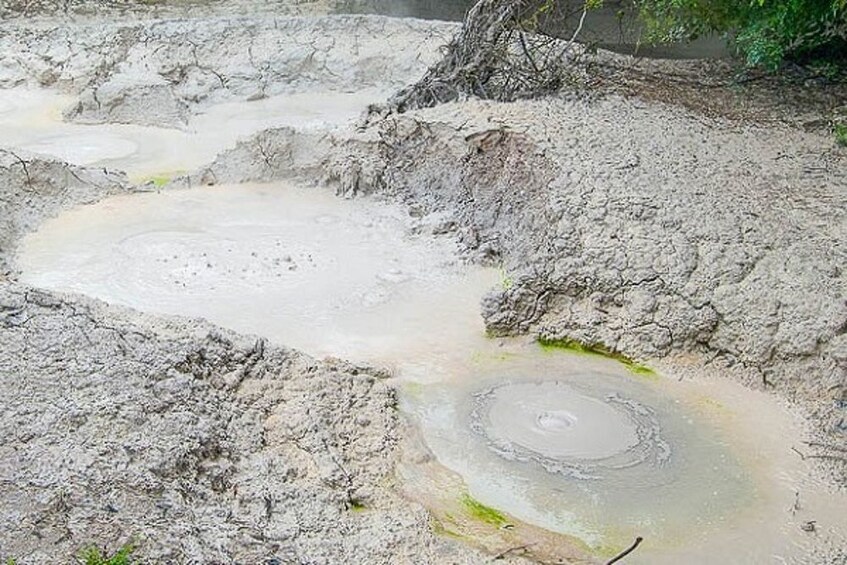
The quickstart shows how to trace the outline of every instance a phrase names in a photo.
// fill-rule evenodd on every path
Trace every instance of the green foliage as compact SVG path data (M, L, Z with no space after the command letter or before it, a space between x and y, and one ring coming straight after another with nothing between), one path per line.
M356 499L350 499L349 504L350 510L355 513L359 513L367 511L368 509L367 505L360 501Z
M136 548L132 543L127 543L111 556L103 552L98 548L93 546L85 549L80 553L80 559L84 565L133 565L132 554Z
M837 60L847 58L847 0L634 0L646 25L648 40L661 42L686 40L712 33L722 33L734 38L737 47L750 65L776 69L785 59L799 60L818 58Z
M844 147L847 147L847 123L843 123L837 122L834 126L834 133L836 141L838 144Z

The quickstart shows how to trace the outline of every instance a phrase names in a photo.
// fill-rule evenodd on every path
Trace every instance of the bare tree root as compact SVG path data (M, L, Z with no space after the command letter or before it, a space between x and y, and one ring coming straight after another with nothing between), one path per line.
M572 0L479 0L468 12L461 30L445 48L443 58L431 68L419 82L398 92L388 104L392 109L401 112L471 97L504 101L542 96L557 91L566 86L578 84L580 71L575 63L584 49L575 43L589 5ZM580 23L570 41L558 39L539 33L551 20L560 25L569 19L578 19Z

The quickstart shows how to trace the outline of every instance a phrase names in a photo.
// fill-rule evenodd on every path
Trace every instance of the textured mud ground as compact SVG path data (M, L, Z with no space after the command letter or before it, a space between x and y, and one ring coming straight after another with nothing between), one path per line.
M837 456L847 444L847 217L847 156L829 137L784 125L756 125L710 118L670 106L621 97L561 98L505 105L471 101L386 119L372 118L368 127L334 134L303 134L284 129L260 133L176 185L296 177L325 183L350 196L370 192L405 201L428 229L453 231L472 259L505 266L515 285L488 295L481 310L492 333L535 333L601 343L637 358L662 358L678 368L721 372L792 399L811 416L812 436L824 445L821 470L843 485L846 473ZM394 393L378 372L335 362L318 362L253 338L235 336L196 322L155 319L83 299L31 290L15 282L13 252L20 236L63 208L134 189L121 174L84 169L7 150L0 151L0 515L0 556L19 555L24 563L67 561L85 543L112 546L139 537L141 556L154 562L481 562L488 558L432 534L425 512L394 494L392 469L403 430L394 408ZM0 35L0 85L38 84L62 88L81 97L68 119L177 124L198 105L301 88L409 82L437 56L436 47L454 27L370 18L211 20L104 25L6 22ZM828 548L809 562L843 563L843 548ZM409 58L408 45L419 46L419 56Z
M71 562L78 549L91 543L113 548L130 541L138 542L142 558L150 562L258 563L417 562L478 562L483 557L431 534L428 514L400 498L391 487L401 429L394 391L379 372L338 362L318 362L293 351L269 345L259 338L240 337L199 322L165 321L106 306L80 297L56 296L5 280L0 281L0 409L4 415L0 438L0 551L25 563ZM51 209L43 203L80 202L124 187L101 175L54 162L11 160L0 165L0 184L14 205L11 215L31 209Z

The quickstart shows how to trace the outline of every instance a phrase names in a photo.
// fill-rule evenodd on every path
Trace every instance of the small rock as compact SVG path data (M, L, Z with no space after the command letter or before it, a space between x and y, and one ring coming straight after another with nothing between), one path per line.
M807 521L802 524L800 526L803 531L811 533L816 531L816 521L812 520L813 521Z

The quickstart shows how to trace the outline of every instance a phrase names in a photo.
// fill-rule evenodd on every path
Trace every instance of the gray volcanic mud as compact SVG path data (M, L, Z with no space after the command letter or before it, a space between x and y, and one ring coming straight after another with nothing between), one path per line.
M203 317L238 331L261 335L317 355L334 355L354 360L404 363L398 354L414 348L432 357L443 355L483 329L477 312L479 297L497 279L489 271L462 266L452 240L412 233L410 216L399 207L366 199L344 201L324 190L279 182L265 185L218 186L114 198L60 215L24 241L20 255L21 281L42 288L76 292L147 311Z
M820 451L809 457L790 450L806 434L801 421L772 398L711 375L757 378L819 410L813 422L838 442L838 399L843 400L843 222L841 158L814 136L774 129L739 130L638 100L557 98L504 105L468 101L331 132L370 96L414 79L432 60L450 25L374 18L211 18L196 20L109 24L1 24L0 84L8 88L0 109L11 151L0 151L0 262L0 410L1 560L8 554L41 564L71 555L86 543L115 544L139 537L142 556L155 562L478 563L487 559L451 537L513 562L522 550L549 562L598 562L645 536L631 563L839 562L847 545L844 496L819 479ZM658 374L608 359L541 349L531 340L487 338L477 305L487 291L482 313L492 334L542 332L653 358L674 355ZM120 175L31 155L17 146L99 166L118 166L158 185L266 123L299 126L260 132L178 183L269 182L141 193ZM341 201L314 180L351 195L379 191L412 204L408 209L369 197ZM390 368L378 371L336 360L316 361L279 344ZM165 314L187 314L271 339L249 338ZM466 265L463 254L505 266L503 272ZM789 140L803 156L787 156L776 140ZM418 426L404 429L398 407ZM730 373L731 360L752 372Z
M418 413L431 446L440 460L463 476L474 494L494 507L505 508L518 518L573 537L598 550L614 547L640 535L649 539L651 548L678 542L687 533L717 528L755 500L755 482L713 427L634 375L581 358L562 355L524 352L494 364L472 367L459 380L427 388L411 396L412 413Z
M177 174L194 169L212 160L220 151L234 146L238 139L269 127L289 126L304 129L325 129L350 123L371 103L385 96L386 92L373 88L352 92L319 92L284 94L252 101L243 100L216 104L189 117L185 127L178 129L129 124L81 124L64 121L62 112L73 106L76 98L49 90L29 88L0 89L0 145L54 157L76 165L98 166L124 171L136 182L151 180L161 183Z
M847 542L847 528L840 514L846 498L831 494L823 484L809 478L807 464L785 449L784 438L799 434L799 419L765 396L719 380L684 382L639 369L637 373L614 361L507 341L477 354L439 381L407 383L403 405L418 423L425 440L439 462L458 475L471 495L489 507L506 510L513 519L559 533L588 555L612 556L638 536L647 540L631 563L712 563L721 558L736 562L765 563L767 555L790 562L805 563L815 542L798 527L797 492L802 491L804 510L811 510L827 524L827 534L835 545ZM433 479L433 469L421 470L421 462L407 462L402 471L411 496L425 501L447 528L466 536L468 525L457 517L455 505L432 487L451 483ZM525 542L539 542L530 533Z
M459 476L473 496L521 521L563 535L562 548L578 548L586 559L612 552L637 536L648 537L647 560L704 562L700 544L726 540L727 530L742 529L754 554L769 550L793 558L790 546L803 543L804 533L795 527L784 544L774 545L774 533L790 525L790 515L774 519L774 508L790 506L793 492L778 483L772 468L762 469L750 460L750 436L739 427L737 438L724 434L718 420L701 417L685 395L645 368L633 375L616 362L549 352L517 342L485 339L476 304L498 277L495 271L469 267L458 260L453 240L421 232L403 208L366 198L345 201L319 188L279 182L269 184L220 186L120 196L61 214L24 238L17 257L20 282L54 291L80 293L145 311L203 317L238 331L257 334L319 354L390 366L406 388L402 407L413 419L439 464ZM815 500L816 517L826 519L834 537L845 535L830 516L841 499ZM443 493L428 492L411 468L404 488L424 504ZM762 460L784 471L777 448L760 446ZM803 488L809 501L824 492L813 485ZM769 413L758 423L770 426L777 417Z

